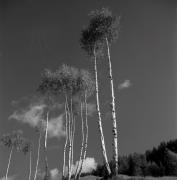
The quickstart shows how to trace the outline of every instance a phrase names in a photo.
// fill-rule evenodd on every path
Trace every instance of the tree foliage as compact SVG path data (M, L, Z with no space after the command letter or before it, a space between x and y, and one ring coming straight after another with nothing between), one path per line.
M24 147L25 142L26 144L26 140L23 136L23 132L20 130L16 130L18 131L14 131L11 133L4 134L1 139L1 145L6 146L4 147L12 148L12 147L17 151L22 151Z
M102 55L103 54L102 50L104 46L105 38L107 38L109 43L111 43L117 39L118 37L119 31L119 27L120 17L113 16L111 11L107 8L103 8L100 10L96 10L91 12L90 15L90 21L88 27L84 28L81 32L81 37L80 42L81 48L85 50L90 56L92 56L94 52L94 47L98 55Z

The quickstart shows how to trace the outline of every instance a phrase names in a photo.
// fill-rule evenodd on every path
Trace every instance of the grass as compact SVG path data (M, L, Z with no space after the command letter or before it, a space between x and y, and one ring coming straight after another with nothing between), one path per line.
M148 177L150 176L144 177L132 176L120 175L117 177L115 177L111 179L107 179L110 180L177 180L177 177L170 176L158 177ZM102 179L100 177L92 176L86 176L79 179L82 180L98 180Z

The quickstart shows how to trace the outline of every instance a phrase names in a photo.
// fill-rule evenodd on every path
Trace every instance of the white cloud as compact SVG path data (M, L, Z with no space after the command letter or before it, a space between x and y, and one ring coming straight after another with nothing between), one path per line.
M43 104L39 104L37 105L31 105L27 108L26 109L18 110L14 112L13 113L13 114L9 116L9 119L14 119L23 123L26 123L33 127L36 127L41 120L42 120L42 116L44 112L44 108L47 106Z
M91 172L97 168L97 164L94 158L90 157L88 157L84 160L83 164L82 173L87 173ZM53 168L55 169L51 169L50 172L51 180L56 180L61 179L62 175L57 168ZM76 174L75 173L77 167L77 163L78 165L79 161L75 161L77 162L72 166L72 174ZM65 176L67 176L68 171L68 167L65 168L65 174L66 172ZM41 173L39 173L43 175L45 174Z
M63 125L63 117L64 115L63 114L55 118L52 118L49 122L48 127L48 131L49 137L58 137L58 138L66 135L65 134L65 133Z
M55 168L51 170L50 171L51 180L56 180L61 179L61 173L58 172L60 171L56 168Z
M96 169L97 168L97 164L94 158L90 157L87 157L83 162L82 170L81 173L89 173ZM76 161L76 162L72 167L72 174L76 174L75 173L79 162L79 168L81 164L81 161ZM67 174L68 170L68 167L66 167L65 171ZM66 174L65 175L66 177Z
M96 169L97 165L97 164L94 158L88 157L84 160L83 165L82 172L84 173L88 173Z
M15 180L16 176L17 175L15 175L7 177L7 180ZM3 176L0 180L6 180L5 176L4 178Z
M18 110L14 111L12 115L9 116L9 119L14 119L22 123L25 123L31 126L32 127L37 127L40 121L43 120L45 121L44 116L46 105L42 103L43 104L33 104L35 103L31 104L26 108L20 108L20 110ZM48 131L48 136L51 138L55 137L60 138L60 137L65 136L64 128L63 127L63 115L59 115L59 116L51 118L49 118Z
M132 84L130 81L131 80L125 80L124 82L118 85L118 89L121 90L128 88L133 85Z

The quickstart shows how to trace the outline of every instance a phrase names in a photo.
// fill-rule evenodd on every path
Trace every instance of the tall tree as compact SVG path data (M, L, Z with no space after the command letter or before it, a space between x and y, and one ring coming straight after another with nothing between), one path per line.
M80 45L81 43L81 48L86 51L91 58L94 58L94 63L95 81L95 88L96 104L98 120L98 125L100 136L102 152L105 165L109 175L110 174L111 174L110 166L109 166L106 149L102 125L102 121L100 109L99 94L98 76L97 67L97 57L102 54L100 52L100 43L99 41L101 34L94 30L96 29L90 25L89 25L88 27L82 30L81 34ZM92 21L90 21L90 24L91 24Z
M83 163L86 158L87 148L88 144L88 115L87 100L93 93L95 89L94 86L95 83L94 82L91 74L87 71L82 69L80 72L80 93L81 99L83 99L81 103L81 111L82 127L82 131L84 135L84 125L86 130L85 137L85 139L83 135L83 139L82 148L84 150L81 154L80 159L78 164L78 166L80 162L80 164L79 168L78 173L76 172L75 178L78 179L79 179L80 175L82 171ZM85 114L83 119L82 110L84 106L84 110ZM82 155L83 152L83 157ZM84 120L85 118L85 122Z
M23 132L20 130L16 131L14 131L10 134L4 134L2 138L1 139L2 146L3 145L9 148L10 148L10 152L8 160L8 163L6 171L5 180L9 179L8 178L8 174L10 166L12 155L13 151L16 150L18 152L22 150L22 147L24 143L24 138L22 136Z
M78 69L66 65L62 65L55 73L57 78L57 87L56 89L58 93L60 93L64 94L65 100L65 104L66 124L66 139L64 149L64 155L63 174L63 179L65 175L65 156L66 146L68 142L69 147L69 151L68 164L68 179L71 179L73 163L73 155L74 135L75 127L74 123L75 123L74 117L74 113L73 109L74 103L73 98L75 94L77 94L78 89L77 87Z
M73 109L74 107L74 97L77 93L78 89L77 81L79 73L78 69L76 68L65 65L60 66L55 72L52 73L53 77L52 83L50 85L50 90L55 96L60 94L63 98L64 96L65 105L65 109L66 125L65 123L66 138L63 153L64 154L63 165L62 177L64 180L65 175L66 163L66 154L67 144L68 146L69 155L68 160L68 179L72 178L71 177L72 170L73 164L73 148L74 142L75 122L75 113Z
M39 92L43 95L44 95L44 99L46 100L47 107L46 105L46 119L45 123L44 138L44 144L45 160L45 173L44 180L48 180L49 178L49 169L48 165L47 150L47 145L48 131L49 115L50 110L52 102L53 92L53 87L55 79L54 75L53 74L50 70L46 69L45 69L42 74L42 76L41 81L37 90Z
M111 93L112 99L111 106L112 118L113 128L112 132L113 136L113 159L115 163L115 169L114 171L116 176L118 173L118 145L117 126L116 116L115 99L114 86L112 72L112 68L110 54L110 44L118 38L119 26L119 24L120 18L116 18L118 17L112 15L112 12L105 8L102 8L104 9L92 11L90 14L91 17L89 26L87 30L87 32L89 28L89 30L96 41L97 43L97 47L104 56L106 54L106 56L108 60L108 64ZM106 49L106 53L104 53L104 52L105 47ZM81 42L85 42L83 40L83 38ZM88 38L90 42L90 38L86 37ZM87 47L88 46L87 44L89 43L86 43ZM86 31L82 31L85 32L86 34Z

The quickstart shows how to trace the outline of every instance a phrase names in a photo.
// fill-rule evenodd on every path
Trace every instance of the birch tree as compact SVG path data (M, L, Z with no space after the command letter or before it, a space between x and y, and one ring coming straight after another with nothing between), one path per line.
M22 151L22 147L24 143L24 138L22 136L23 132L22 134L22 131L18 130L19 131L14 131L10 134L4 134L2 138L1 139L1 144L5 146L6 147L10 148L10 152L8 160L8 163L5 176L5 180L9 179L8 178L8 174L11 162L13 151L16 150L18 152Z
M49 115L50 110L52 102L52 98L54 91L53 93L54 78L53 74L50 70L46 69L45 69L42 74L42 76L41 81L37 90L37 91L41 93L46 101L47 106L46 107L46 117L44 133L44 145L45 161L45 173L44 180L48 180L50 175L49 172L48 162L47 153L47 145L48 131Z
M66 165L66 154L67 144L68 146L68 172L68 179L71 179L72 174L73 160L73 156L74 148L73 150L74 142L75 124L74 105L74 97L77 93L79 89L78 88L77 81L79 73L78 69L70 66L64 65L61 66L61 67L56 70L56 72L54 72L56 79L55 78L56 81L52 84L55 84L53 91L54 91L56 95L59 94L60 94L64 95L65 99L65 116L66 122L65 124L66 138L64 146L63 154L64 154L63 160L63 164L62 177L64 180L66 173L65 174Z
M96 104L98 120L98 127L100 136L101 146L104 163L105 163L108 174L110 175L111 173L110 167L108 161L106 149L104 137L102 123L102 118L100 110L99 91L98 77L97 66L97 58L100 54L100 42L99 44L100 33L97 33L94 28L90 25L88 27L82 30L81 34L80 45L81 43L81 48L87 52L90 57L94 59L94 64L95 82L95 90ZM89 23L91 24L91 22Z
M112 68L110 54L110 44L118 38L119 27L120 17L119 18L115 16L112 15L112 12L105 8L104 8L100 10L92 11L90 14L91 17L89 26L87 30L83 31L83 34L91 34L86 39L88 39L86 42L90 40L90 36L97 42L97 47L99 50L101 54L106 55L106 56L108 60L108 65L109 73L110 85L112 101L110 106L111 106L112 121L113 127L112 133L113 137L113 159L115 164L115 168L113 174L116 175L118 174L118 147L117 126L116 115L115 100L114 85L113 81ZM90 52L90 48L87 43L85 43L87 46L81 46L88 51L87 49L89 48L89 52ZM84 39L80 39L83 41L80 42L85 42L84 40ZM106 47L106 51L105 53L105 49Z
M94 82L91 74L87 71L82 69L80 72L80 77L79 82L81 101L81 113L82 131L83 137L81 150L80 157L77 168L75 174L75 179L77 179L78 180L80 176L82 171L83 163L86 158L87 149L88 145L88 115L87 100L93 93L95 89L94 86ZM83 117L83 110L84 108L85 116L86 117ZM85 136L84 133L85 131L86 131ZM84 131L84 128L87 129Z

